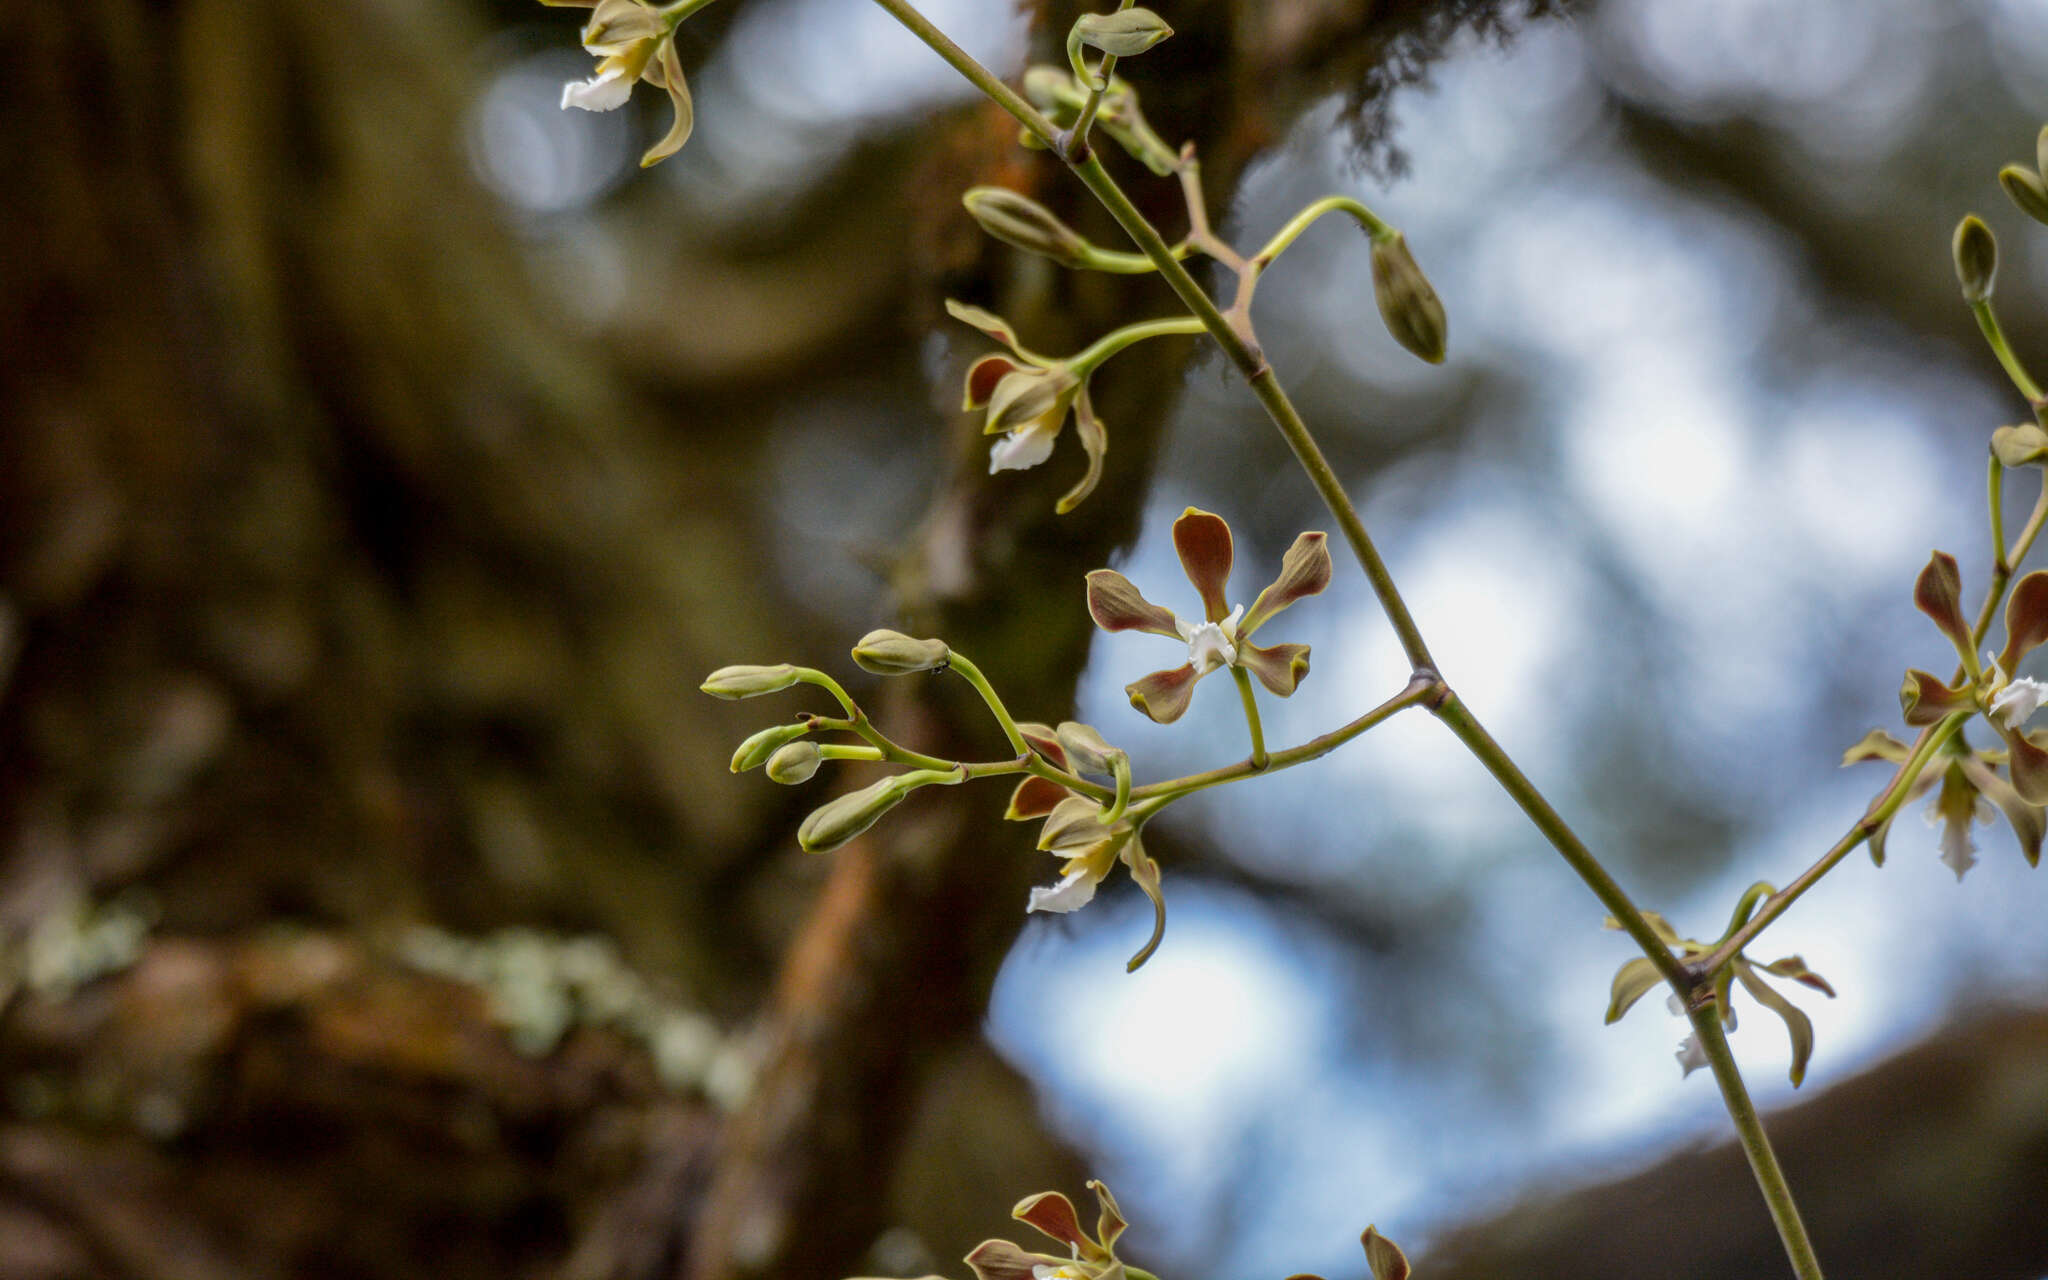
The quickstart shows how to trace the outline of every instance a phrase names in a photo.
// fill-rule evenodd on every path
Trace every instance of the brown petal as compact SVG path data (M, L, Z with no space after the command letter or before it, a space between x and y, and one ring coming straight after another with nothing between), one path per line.
M2006 607L2007 643L1998 661L2007 676L2016 674L2017 664L2029 653L2048 639L2048 571L2037 570L2026 575L2014 586Z
M1075 422L1077 436L1087 456L1088 464L1083 478L1056 502L1055 514L1066 514L1092 493L1101 478L1107 442L1105 429L1095 415L1085 382L1075 398Z
M1069 797L1069 791L1048 779L1030 776L1019 783L1013 792L1004 815L1004 820L1019 821L1035 819L1049 815L1057 805Z
M1097 626L1106 631L1136 630L1180 639L1175 616L1170 610L1150 603L1119 571L1099 569L1087 573L1087 600L1089 611Z
M1007 321L981 308L947 299L944 304L947 312L954 318L972 326L1015 352L1019 350L1013 330Z
M1127 686L1125 690L1132 706L1156 722L1162 724L1174 722L1184 714L1190 702L1194 685L1200 677L1190 662L1176 669L1152 673Z
M2003 732L2010 752L2008 766L2012 784L2021 798L2028 803L2037 805L2048 804L2048 753L2017 731L2009 730Z
M2016 837L2029 864L2038 866L2044 834L2048 834L2048 821L2044 821L2044 810L2023 800L2016 790L1980 759L1972 755L1962 758L1961 766L1966 776L1982 795L1991 800L2004 814Z
M964 1260L979 1280L1033 1280L1033 1267L1040 1265L1057 1267L1064 1264L1063 1260L1045 1255L1029 1253L1007 1240L991 1239L977 1246Z
M1064 746L1059 740L1055 728L1038 722L1018 722L1016 726L1020 735L1029 746L1058 767L1066 769L1069 765Z
M1232 539L1228 524L1219 516L1189 506L1173 525L1172 536L1186 575L1202 597L1208 622L1220 622L1229 615L1224 589L1232 566Z
M1841 762L1843 766L1871 759L1880 759L1901 764L1911 756L1910 747L1882 729L1873 729L1861 740L1845 751Z
M1008 356L997 353L982 357L969 366L965 379L965 390L962 411L978 409L987 404L996 386L1003 377L1024 367Z
M1064 1195L1056 1191L1049 1191L1025 1198L1012 1209L1013 1217L1030 1225L1051 1238L1077 1249L1092 1247L1092 1243L1082 1231L1073 1205Z
M1916 580L1914 598L1915 605L1930 617L1962 654L1970 655L1972 650L1971 629L1963 614L1960 598L1960 574L1955 558L1946 552L1934 551Z
M1368 1262L1375 1280L1409 1280L1410 1265L1399 1247L1390 1240L1377 1232L1376 1227L1370 1225L1364 1233L1361 1240L1368 1258Z
M1922 670L1910 669L1906 672L1899 694L1904 719L1909 726L1923 727L1937 723L1953 711L1974 709L1974 704L1969 689L1950 689L1937 676Z
M1779 959L1763 966L1766 971L1778 976L1790 978L1823 993L1831 998L1835 997L1836 993L1830 984L1822 976L1809 969L1801 956L1794 955Z
M1305 532L1300 534L1284 556L1279 576L1260 593L1241 622L1238 636L1247 637L1267 620L1301 598L1320 593L1329 585L1333 572L1326 534L1319 532Z
M1127 963L1127 971L1135 971L1154 953L1162 940L1165 923L1165 910L1159 865L1143 849L1141 840L1134 835L1122 851L1122 856L1130 870L1132 879L1151 900L1155 911L1154 929L1149 939Z
M1253 673L1267 689L1281 697L1290 697L1309 670L1310 646L1303 644L1281 644L1266 648L1242 642L1238 647L1240 664Z

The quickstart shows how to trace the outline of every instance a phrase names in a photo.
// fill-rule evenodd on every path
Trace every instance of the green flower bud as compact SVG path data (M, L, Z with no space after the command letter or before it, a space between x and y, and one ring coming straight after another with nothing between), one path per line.
M965 193L962 202L980 226L992 237L1022 249L1044 255L1066 266L1078 266L1092 249L1087 241L1041 205L1018 193L1001 187L977 186Z
M865 635L852 650L852 658L863 670L882 675L899 675L944 669L950 660L950 648L938 639L919 640L892 630L878 629Z
M2048 458L2048 433L2036 424L2028 423L1997 428L1991 436L1991 450L2003 466L2013 468L2030 465L2043 465Z
M784 690L799 682L801 671L787 663L769 666L743 665L727 666L714 671L700 687L702 691L729 700L751 697Z
M2048 125L2044 125L2037 137L2037 171L2044 174L2048 174Z
M1075 769L1080 772L1100 775L1114 772L1112 759L1126 755L1123 751L1110 745L1092 726L1079 722L1067 721L1060 724L1056 731L1057 739Z
M810 731L809 723L777 725L760 731L743 741L732 757L730 768L735 774L760 766L780 748Z
M1118 57L1134 56L1144 52L1173 34L1172 28L1153 11L1139 6L1113 13L1084 15L1075 24L1073 30L1081 43Z
M790 743L775 751L766 762L765 773L772 781L786 785L796 785L807 781L817 773L821 758L818 746L813 742L807 740Z
M1023 76L1022 85L1024 97L1060 127L1065 128L1075 122L1086 97L1076 84L1070 71L1062 67L1040 64L1028 68Z
M1371 249L1371 263L1377 304L1389 332L1403 346L1427 362L1440 363L1445 358L1447 327L1445 312L1433 288L1397 231L1383 238L1375 237Z
M864 832L904 798L907 792L899 786L897 777L890 777L832 800L807 816L799 828L798 837L800 847L809 852L826 852L842 846Z
M1973 214L1962 219L1954 234L1952 249L1957 274L1965 299L1972 303L1988 300L1993 292L1998 261L1996 240L1989 228L1980 218Z
M2012 202L2024 213L2041 223L2048 224L2048 185L2044 185L2041 175L2023 165L2006 165L1999 173L1999 182Z

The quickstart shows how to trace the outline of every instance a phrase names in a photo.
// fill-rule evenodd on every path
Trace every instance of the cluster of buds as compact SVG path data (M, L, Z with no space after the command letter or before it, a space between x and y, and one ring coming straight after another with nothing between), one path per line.
M1748 994L1786 1023L1791 1045L1790 1082L1796 1087L1802 1082L1814 1045L1813 1025L1807 1015L1761 977L1763 972L1800 983L1833 998L1835 991L1796 954L1759 966L1739 953L1716 974L1710 994L1723 1027L1733 1031L1738 1019L1730 998L1733 984L1739 983ZM1686 960L1711 953L1747 921L1756 904L1772 891L1770 884L1758 883L1745 892L1723 937L1713 944L1681 937L1662 915L1644 911L1644 917L1661 940ZM1605 1023L1615 1023L1662 979L1652 960L1639 956L1621 965L1614 978ZM1696 1036L1688 1033L1675 1054L1684 1075L1708 1064L1705 1052ZM1667 1002L1671 1013L1682 1016L1685 1010L1674 993ZM1609 929L1620 929L1619 923L1610 917L1605 922Z
M2043 805L2048 802L2048 752L2022 729L2048 695L2048 687L2035 679L2010 675L2026 656L2048 639L2048 570L2029 573L2014 586L2005 610L2007 642L2003 651L1976 659L1974 629L1962 613L1960 572L1953 556L1936 551L1917 579L1914 600L1951 642L1961 660L1961 674L1953 685L1924 670L1908 669L1899 691L1903 717L1908 726L1930 731L1948 719L1981 715L2005 743L2004 751L1975 749L1966 742L1960 722L1909 786L1907 800L1940 787L1929 809L1929 820L1942 826L1941 859L1960 879L1976 863L1972 824L1989 821L1994 810L2005 814L2029 863L2038 863L2045 825ZM1881 730L1874 730L1844 754L1844 765L1875 759L1903 765L1913 757L1913 748ZM1891 819L1889 815L1872 834L1869 843L1872 859L1882 866Z
M792 786L810 781L825 760L887 761L915 766L831 800L807 816L798 829L799 844L808 852L824 852L840 847L866 831L906 797L923 786L964 782L966 772L955 762L937 760L904 750L879 733L837 682L822 672L789 664L727 666L712 673L700 687L702 691L725 699L741 699L779 692L803 683L828 690L848 713L844 719L805 714L793 722L768 727L743 740L729 763L734 773L760 767L772 781ZM896 675L942 671L958 660L942 640L913 638L893 630L869 632L852 650L855 663L875 674ZM852 734L867 740L865 745L821 743L813 735L832 732Z

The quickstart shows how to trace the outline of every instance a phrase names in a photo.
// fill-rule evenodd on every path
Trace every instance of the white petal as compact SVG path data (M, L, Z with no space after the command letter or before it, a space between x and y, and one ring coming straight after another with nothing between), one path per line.
M1063 913L1074 911L1090 902L1095 894L1097 881L1080 868L1069 873L1056 885L1049 887L1033 887L1027 906L1027 912L1045 911Z
M1050 456L1057 436L1057 429L1043 430L1034 425L1008 433L992 446L990 454L990 474L1004 470L1025 469L1039 465Z
M1696 1035L1688 1035L1681 1043L1675 1055L1684 1076L1689 1076L1693 1071L1709 1065L1708 1059Z
M567 109L573 107L595 112L610 111L622 106L630 99L633 81L625 75L623 69L614 67L589 80L570 82L563 87L561 107Z
M2022 677L2011 682L1991 700L1990 709L2008 729L2015 729L2032 717L2048 697L2048 686L2030 677Z
M1222 626L1209 622L1202 622L1188 629L1189 659L1199 673L1205 674L1219 667L1234 664L1237 657L1236 647Z

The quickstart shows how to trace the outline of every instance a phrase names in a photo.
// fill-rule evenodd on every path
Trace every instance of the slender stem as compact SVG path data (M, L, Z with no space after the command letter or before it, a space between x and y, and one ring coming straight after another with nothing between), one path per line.
M1160 336L1193 335L1203 333L1201 322L1191 317L1180 316L1135 323L1113 330L1065 362L1078 375L1085 376L1114 355L1140 341ZM1146 259L1146 270L1154 269L1153 263Z
M1116 793L1110 789L1052 765L1041 756L1034 752L1028 756L1023 767L1025 771L1103 803L1114 803Z
M1995 453L1988 456L1987 491L1993 558L1993 574L2010 571L2004 529L2002 498L2003 465Z
M1229 243L1217 236L1212 229L1200 175L1201 171L1193 143L1189 142L1182 147L1175 169L1189 216L1190 228L1186 241L1241 274L1245 267L1244 260Z
M1971 713L1958 711L1922 733L1906 762L1902 764L1874 806L1821 858L1782 889L1766 896L1758 911L1704 957L1690 966L1697 974L1712 975L1729 962L1824 875L1890 820L1909 797L1912 786L1936 751L1958 732Z
M1047 118L994 74L956 44L925 17L910 0L874 0L878 5L914 34L988 98L1017 119L1024 128L1049 149L1057 147L1060 131Z
M913 751L898 744L881 732L836 682L822 672L808 672L817 678L804 681L832 692L849 714L843 719L810 716L809 721L813 731L837 732L852 732L871 743L883 760L929 770L953 768L955 763Z
M962 654L954 650L949 656L948 667L962 676L979 694L1003 730L1012 748L1021 756L1030 752L1013 717L979 668Z
M1758 881L1749 886L1740 897L1732 914L1730 922L1722 937L1726 938L1731 935L1745 923L1760 901L1775 892L1775 887L1764 881Z
M1441 699L1433 708L1437 715L1495 778L1642 950L1676 992L1688 993L1694 985L1692 974L1656 933L1642 912L1573 831L1448 687L1443 688Z
M1266 749L1262 727L1249 674L1243 668L1234 666L1230 668L1238 688L1251 740L1251 751L1249 762L1255 770L1264 770L1271 761Z
M1135 788L1132 793L1133 801L1170 801L1203 789L1262 773L1272 773L1320 758L1401 711L1425 701L1439 686L1433 678L1416 677L1397 695L1335 730L1292 748L1270 753L1265 767L1255 768L1249 760L1214 770Z
M1363 230L1376 239L1383 239L1394 234L1394 228L1357 200L1342 196L1329 196L1315 201L1296 214L1254 257L1253 261L1262 265L1269 265L1315 222L1328 213L1342 211L1351 216Z
M1990 300L1987 298L1970 303L1972 311L1986 340L2010 379L2021 394L2038 413L2048 400L2020 362L2010 346L1997 319Z
M1720 1022L1719 1009L1713 1000L1687 1004L1687 1015L1711 1069L1748 1160L1798 1280L1822 1280L1821 1268L1789 1187L1731 1053Z

